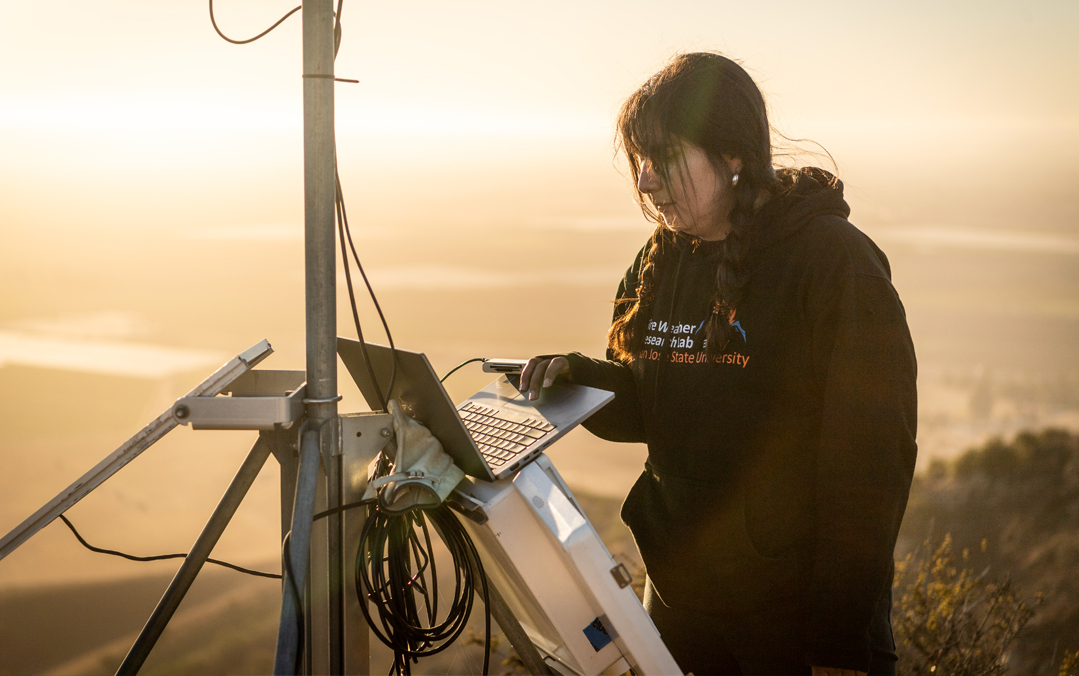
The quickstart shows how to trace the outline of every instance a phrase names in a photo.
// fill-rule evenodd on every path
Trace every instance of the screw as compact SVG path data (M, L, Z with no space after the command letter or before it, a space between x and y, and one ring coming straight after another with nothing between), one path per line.
M355 436L357 437L361 437L362 435L362 431L357 431Z
M387 428L384 428L380 429L380 436L384 438L389 438L391 434L390 430Z
M175 409L174 414L177 419L183 420L189 417L190 412L187 406L181 405Z

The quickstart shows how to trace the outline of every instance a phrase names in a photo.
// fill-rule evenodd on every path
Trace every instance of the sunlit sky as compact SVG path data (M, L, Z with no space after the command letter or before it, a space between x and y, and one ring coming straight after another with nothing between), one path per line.
M941 193L971 181L990 191L1041 186L1044 201L1062 193L1060 171L1074 163L1079 132L1079 4L1072 2L966 2L946 3L609 1L528 3L470 2L363 3L350 0L344 10L344 38L336 73L362 82L337 87L337 125L344 171L396 194L416 172L433 172L448 192L469 191L469 171L489 183L505 162L527 163L534 157L608 172L613 114L627 94L678 50L717 49L743 61L766 92L776 126L792 137L809 137L831 150L849 180L884 184L914 176ZM246 177L249 192L271 175L284 182L299 178L301 104L299 13L260 42L238 47L220 40L209 24L206 2L76 1L29 3L4 1L0 34L1 229L44 218L39 201L82 200L101 211L143 196L142 208L159 208L166 192L218 198L213 186ZM293 6L283 1L218 0L220 26L234 37L251 37ZM54 220L70 221L73 213L59 210Z
M1079 10L1074 2L841 3L644 2L452 3L437 2L369 3L345 3L345 39L337 71L362 80L361 86L342 89L344 132L388 127L389 133L530 135L590 133L603 126L626 93L674 51L717 48L741 60L758 75L773 104L795 120L820 116L862 119L973 120L993 124L1039 124L1075 120L1079 60L1074 38ZM224 43L211 31L204 2L6 2L1 34L4 125L108 133L172 129L225 134L237 129L285 127L296 122L300 33L299 14L265 40L243 48ZM235 37L249 37L293 5L282 1L218 0L220 25Z

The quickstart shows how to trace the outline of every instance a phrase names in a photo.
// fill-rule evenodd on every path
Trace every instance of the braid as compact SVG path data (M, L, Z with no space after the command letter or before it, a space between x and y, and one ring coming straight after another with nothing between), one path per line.
M762 188L767 189L769 181L761 179L746 171L738 185L734 186L736 201L729 217L731 229L723 242L716 271L715 291L713 298L713 309L706 326L707 352L711 357L723 352L738 330L733 326L736 311L742 301L748 279L746 261L751 243L751 224L754 216L756 197Z
M638 320L656 298L655 270L663 229L660 225L653 232L648 249L643 258L637 276L636 295L624 297L616 300L615 319L608 332L608 346L616 359L628 363L633 361L637 353L643 346L643 333L640 329Z

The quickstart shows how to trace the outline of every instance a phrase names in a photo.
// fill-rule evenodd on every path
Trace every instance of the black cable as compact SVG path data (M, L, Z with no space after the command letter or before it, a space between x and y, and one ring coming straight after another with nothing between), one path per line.
M342 35L341 26L341 20L343 9L343 0L338 0L337 9L335 14L334 33L334 59L335 61L340 48Z
M63 513L58 516L72 532L80 543L89 550L98 553L111 555L133 561L144 562L183 558L187 558L188 554L172 554L148 556L136 556L117 551L102 548L91 545L84 539L71 522ZM226 562L207 557L206 562L221 566L250 575L275 579L282 579L282 575L270 573L249 569Z
M444 504L428 510L414 510L401 514L388 514L377 508L370 515L361 533L355 568L355 585L361 608L374 634L396 654L391 672L403 675L410 674L410 662L443 651L459 637L471 613L477 586L481 592L485 610L485 648L483 675L489 672L491 626L488 583L475 546L449 507ZM445 544L452 558L454 589L451 602L442 621L438 620L438 581L427 517ZM369 601L379 619L377 623L364 600ZM417 603L417 596L423 604L423 621Z
M398 365L398 359L395 345L387 321L359 258L352 238L337 166L335 153L335 174L336 192L338 207L339 233L343 233L341 245L349 295L362 353L371 379L374 384L382 406L386 410L386 403L392 396ZM392 361L389 385L384 396L375 378L363 339L352 285L349 260L345 248L346 241L381 322L391 350Z
M472 358L460 363L440 378L440 383L444 383L448 377L466 365L479 361L480 362L485 362L489 359L481 357Z
M346 504L317 513L313 517L313 521L317 521L323 518L349 510L360 507L369 505L375 503L375 498Z
M345 226L346 221L344 205L339 179L337 179L335 194L335 213L337 221L338 237L340 244L348 294L358 340L365 367L369 377L374 386L375 392L382 410L388 412L387 399L382 390L375 375L372 363L368 353L359 317L346 246Z
M263 32L249 39L243 40L236 40L228 37L221 31L216 23L213 7L213 0L209 0L209 12L212 25L215 30L220 37L230 43L238 45L248 44L261 38L273 30L295 13L301 10L303 6L298 6L292 9L276 22ZM340 4L337 9L340 13ZM336 41L339 43L339 34Z

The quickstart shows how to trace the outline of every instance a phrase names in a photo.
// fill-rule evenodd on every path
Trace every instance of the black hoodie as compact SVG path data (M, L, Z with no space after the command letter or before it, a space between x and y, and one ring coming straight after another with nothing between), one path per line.
M870 659L870 620L890 608L893 551L916 460L916 361L902 305L892 285L887 259L871 240L849 223L841 184L821 169L784 173L787 190L763 205L754 220L747 263L750 271L744 297L731 321L738 331L721 356L706 358L703 326L712 311L717 245L680 235L664 235L656 266L656 296L644 315L646 347L630 365L569 354L573 381L614 391L617 399L584 424L590 431L608 440L647 443L649 461L623 505L622 518L632 531L658 594L668 606L712 614L729 628L728 644L754 640L753 634L785 624L782 635L803 646L809 664L867 670ZM618 298L634 296L645 245L618 288Z

